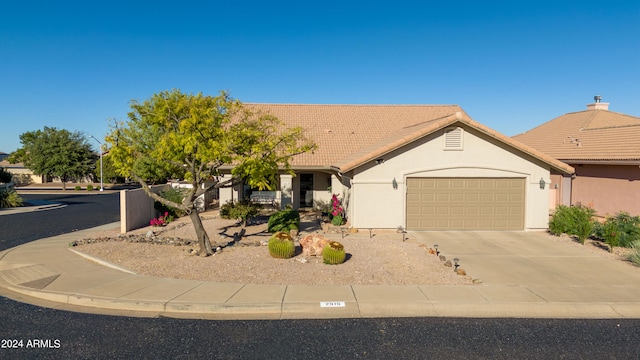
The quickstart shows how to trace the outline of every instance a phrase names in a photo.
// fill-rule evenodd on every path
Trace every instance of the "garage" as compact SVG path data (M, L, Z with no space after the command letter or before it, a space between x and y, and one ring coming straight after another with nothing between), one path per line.
M525 188L525 178L407 178L406 210L407 230L524 230Z

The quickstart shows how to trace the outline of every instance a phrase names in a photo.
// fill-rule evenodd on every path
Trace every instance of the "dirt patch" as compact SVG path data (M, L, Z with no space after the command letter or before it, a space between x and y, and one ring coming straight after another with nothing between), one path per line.
M290 259L275 259L270 256L265 244L270 236L266 231L266 219L247 225L245 236L239 242L233 243L233 234L242 230L234 221L220 219L214 215L204 214L203 223L214 245L222 247L220 252L208 257L195 256L197 248L193 227L187 218L179 219L164 228L145 227L119 237L117 229L92 233L74 249L141 274L180 279L238 283L281 285L471 285L473 277L457 275L436 256L430 253L425 245L410 237L403 241L403 236L394 232L375 232L370 239L369 231L349 234L333 233L324 234L328 239L342 242L348 255L345 263L338 265L326 265L316 256L304 257L298 245L296 256ZM302 218L302 227L298 238L312 232L323 232L313 213Z

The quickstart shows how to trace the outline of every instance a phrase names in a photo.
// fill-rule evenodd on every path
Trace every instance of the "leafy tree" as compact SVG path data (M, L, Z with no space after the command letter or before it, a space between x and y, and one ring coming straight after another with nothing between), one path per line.
M60 178L63 184L63 190L66 190L66 182L70 180L84 177L91 174L95 170L94 163L97 158L85 136L78 132L71 132L63 129L59 130L54 127L45 127L41 130L26 132L20 135L22 147L10 155L8 160L12 163L22 162L37 175L44 175L48 177Z
M259 189L271 189L270 184L275 184L279 170L292 173L289 162L292 156L315 149L315 145L306 139L301 128L287 128L275 117L250 111L239 102L222 92L217 96L185 94L176 89L159 93L142 102L133 101L127 122L114 122L110 135L106 139L110 146L110 154L114 165L121 175L137 180L153 199L168 206L183 210L190 216L198 238L201 256L212 255L211 243L196 209L196 198L205 192L217 188L232 186L242 181ZM171 201L151 192L142 172L151 168L182 177L193 185L181 203ZM232 166L231 177L223 181L219 178L221 166Z
M108 183L115 183L124 182L125 179L119 175L111 160L111 158L108 153L103 155L103 160L102 164L103 172L103 180ZM96 179L98 179L94 181L99 181L100 160L99 159L95 161L96 175Z

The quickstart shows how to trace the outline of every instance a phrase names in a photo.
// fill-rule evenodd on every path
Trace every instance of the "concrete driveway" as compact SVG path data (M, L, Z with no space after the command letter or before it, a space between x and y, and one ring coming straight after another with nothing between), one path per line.
M559 302L597 302L636 303L640 297L640 268L627 263L611 260L568 243L555 241L543 233L529 232L487 232L474 231L470 232L412 232L413 236L430 247L439 244L439 251L449 259L460 258L460 265L471 277L483 280L483 286L477 288L481 297L483 290L487 292L486 296L491 296L492 289L512 287L512 294L536 301Z

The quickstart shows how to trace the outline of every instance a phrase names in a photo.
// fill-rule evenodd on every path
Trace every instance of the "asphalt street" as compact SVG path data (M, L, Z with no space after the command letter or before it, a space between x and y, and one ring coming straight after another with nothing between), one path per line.
M119 193L89 194L76 194L72 189L63 193L55 194L20 194L25 202L34 201L46 201L62 203L68 206L52 210L33 212L20 213L0 216L0 251L31 241L115 222L120 221L119 204Z
M57 359L80 358L110 359L139 358L288 359L553 359L637 359L640 354L640 320L583 320L418 318L307 320L247 321L220 321L119 317L74 313L37 307L0 298L0 339L22 340L22 347L0 348L0 358L53 358ZM30 339L32 343L35 338L52 345L44 348L26 347Z

